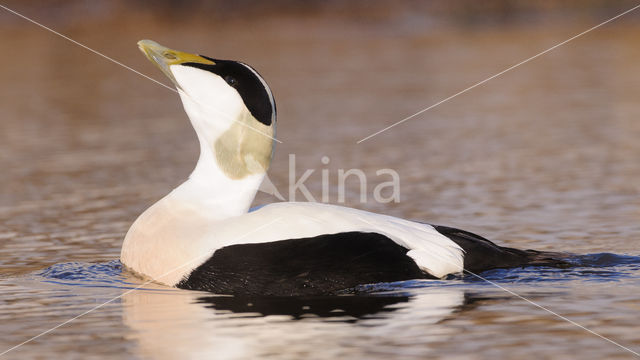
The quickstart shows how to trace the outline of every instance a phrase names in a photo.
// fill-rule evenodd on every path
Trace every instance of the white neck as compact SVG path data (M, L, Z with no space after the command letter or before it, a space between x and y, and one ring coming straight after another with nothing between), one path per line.
M199 213L206 217L214 219L222 219L247 213L265 174L256 174L240 179L231 179L219 168L210 147L200 138L201 148L200 157L194 170L186 181L171 192L167 197L172 200L179 201L194 207L200 208Z
M212 104L204 99L195 99L180 89L178 89L185 110L198 137L200 148L200 155L196 166L189 179L171 192L167 197L168 199L181 202L181 205L197 208L199 213L204 217L215 219L222 219L247 213L265 174L254 174L238 179L230 178L220 167L217 161L212 144L234 123L232 119L237 117L238 110L233 106L223 107L219 105ZM200 91L196 93L202 94L207 92ZM219 110L224 109L229 112L223 112Z

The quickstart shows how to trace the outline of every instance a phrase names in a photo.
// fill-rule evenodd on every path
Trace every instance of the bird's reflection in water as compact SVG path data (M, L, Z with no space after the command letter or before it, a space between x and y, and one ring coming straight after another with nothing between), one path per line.
M198 302L203 304L208 308L253 316L287 315L295 319L300 319L311 316L315 316L323 318L347 318L344 320L352 322L362 318L370 318L379 313L392 312L402 307L393 305L407 303L411 299L407 296L398 295L392 296L355 295L351 296L276 297L241 297L219 296L206 296L198 298Z
M127 338L136 342L136 353L143 358L163 359L184 358L206 358L249 359L278 354L278 358L304 359L311 352L318 358L334 358L338 357L367 358L370 352L386 352L395 349L394 341L422 343L420 353L425 356L430 355L430 347L424 342L447 341L456 332L447 327L444 320L458 313L467 302L464 290L456 287L434 287L406 290L374 289L385 293L352 294L341 296L299 297L233 297L181 290L136 291L125 294L122 298L124 322L129 329ZM380 343L380 338L390 340Z

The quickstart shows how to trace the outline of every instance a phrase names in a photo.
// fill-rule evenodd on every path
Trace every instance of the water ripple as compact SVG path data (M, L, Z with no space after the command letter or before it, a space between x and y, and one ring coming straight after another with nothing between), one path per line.
M532 266L528 267L490 270L478 274L482 279L470 274L460 276L454 275L445 280L426 280L420 279L388 283L363 285L347 292L365 293L400 292L418 288L452 286L488 281L503 283L515 282L519 283L558 282L575 280L588 281L617 281L621 279L638 278L640 269L640 256L624 255L609 253L595 253L575 256L568 260L574 266L567 268L537 267ZM45 282L78 286L103 287L120 287L124 284L128 287L136 284L125 280L123 273L123 267L119 260L114 260L106 263L90 263L74 262L55 264L37 274L43 277Z
M123 269L122 265L118 259L103 263L94 263L72 262L55 264L36 274L43 277L45 282L59 284L76 286L103 287L120 287L120 285L133 285L126 280L122 273Z

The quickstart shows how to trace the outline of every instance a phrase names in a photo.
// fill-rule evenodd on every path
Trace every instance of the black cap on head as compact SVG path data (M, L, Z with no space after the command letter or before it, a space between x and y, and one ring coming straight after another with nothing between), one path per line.
M275 120L275 116L276 108L274 99L270 89L262 77L252 68L246 64L235 61L214 59L200 55L201 57L211 60L215 64L207 64L191 62L182 63L183 66L190 66L214 73L221 77L232 87L239 93L248 109L255 118L260 122L268 126Z

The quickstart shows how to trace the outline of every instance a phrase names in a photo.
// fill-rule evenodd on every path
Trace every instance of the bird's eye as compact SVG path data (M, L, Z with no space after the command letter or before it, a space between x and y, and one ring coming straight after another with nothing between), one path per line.
M235 86L237 84L237 80L233 77L228 75L223 79L231 86Z

